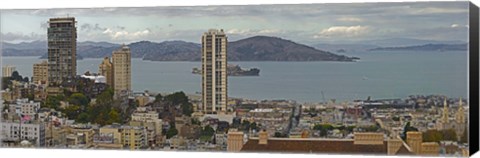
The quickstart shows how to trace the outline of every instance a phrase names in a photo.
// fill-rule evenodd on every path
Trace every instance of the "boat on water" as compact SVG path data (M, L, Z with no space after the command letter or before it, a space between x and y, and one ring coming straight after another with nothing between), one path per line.
M247 70L246 69L242 69L239 65L229 65L231 64L227 65L227 75L230 76L259 76L259 74L260 70L257 68L251 68ZM201 69L197 68L193 68L192 71L193 74L202 74Z

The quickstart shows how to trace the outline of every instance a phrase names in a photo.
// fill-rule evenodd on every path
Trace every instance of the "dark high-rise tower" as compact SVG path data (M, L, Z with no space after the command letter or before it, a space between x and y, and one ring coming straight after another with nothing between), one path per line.
M48 33L47 31L48 39L48 81L49 85L54 86L58 86L64 81L74 78L76 75L76 43L77 37L76 22L74 17L64 17L62 18L51 18L48 23Z

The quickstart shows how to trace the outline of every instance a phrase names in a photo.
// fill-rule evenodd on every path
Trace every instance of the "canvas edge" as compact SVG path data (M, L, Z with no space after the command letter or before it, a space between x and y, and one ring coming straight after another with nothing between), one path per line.
M470 2L469 7L469 96L470 94L469 101L470 108L469 113L469 119L470 123L469 130L469 155L471 156L476 153L479 149L479 135L476 133L479 133L479 88L480 90L479 83L479 9L474 3Z

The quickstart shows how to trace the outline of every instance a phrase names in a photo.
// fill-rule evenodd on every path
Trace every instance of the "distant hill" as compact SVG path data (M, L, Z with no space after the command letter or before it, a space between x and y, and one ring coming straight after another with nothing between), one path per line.
M256 36L228 43L228 59L231 61L353 61L358 58L335 54L291 41L276 37L260 36ZM147 41L141 41L128 44L132 51L132 58L142 58L143 60L160 61L199 61L201 58L201 44L182 41L167 41L159 43ZM107 56L111 56L112 51L118 49L121 45L105 42L95 42L87 41L87 42L77 42L77 53L78 59L85 58L101 58ZM4 56L43 56L40 58L46 58L46 42L37 41L31 46L27 43L11 44L4 49Z
M141 42L133 43L129 45L132 51L133 52L137 52L137 57L141 57L145 60L158 61L200 61L201 57L201 45L194 43L182 41L167 41L159 43L145 42Z
M372 49L380 47L375 45L361 44L330 44L322 43L320 44L313 44L312 46L318 49L333 52L364 52Z
M46 51L47 47L47 41L34 41L30 42L23 42L15 44L5 42L4 41L2 46L3 48L4 49L21 50L28 50L45 49Z
M46 53L47 53L47 45L46 41L34 41L30 42L24 42L15 44L4 42L2 44L2 48L3 48L2 52L2 56L40 56Z
M464 41L453 40L451 41L447 41L427 40L417 39L405 38L386 38L388 39L368 40L362 41L358 41L358 43L370 45L376 45L380 47L403 47L414 46L432 44L460 44L467 43Z
M117 44L106 42L96 42L90 41L86 41L84 42L79 42L77 43L77 47L88 46L103 47L107 48L110 47L119 47L120 45L121 44Z
M42 56L39 58L45 59L47 56L47 41L34 41L32 42L24 42L15 44L4 42L3 45L3 56ZM88 41L86 42L77 42L77 52L79 52L77 55L77 59L83 59L83 56L96 57L102 57L107 53L103 53L113 49L113 47L117 47L121 45L105 42L94 42Z
M287 40L275 37L259 36L252 37L228 43L228 60L231 61L353 61L354 58L338 55L324 51L318 50L314 48ZM182 41L168 41L157 43L146 41L144 41L129 44L129 46L133 52L137 52L131 57L137 57L145 59L143 60L162 61L200 61L201 57L201 44Z
M356 59L349 57L335 54L325 51L319 50L309 46L301 44L296 43L292 41L276 37L260 36L256 36L232 42L230 42L228 46L229 60L234 61L353 61Z
M47 53L47 49L20 49L4 48L2 51L2 56L41 56Z
M84 45L82 46L77 46L77 55L82 56L88 58L101 58L107 56L111 56L112 51L119 48L120 45L116 46L109 47L105 47L92 45Z
M382 47L371 49L369 50L372 51L464 51L468 50L468 46L465 42L465 44L428 44L415 46L399 47Z

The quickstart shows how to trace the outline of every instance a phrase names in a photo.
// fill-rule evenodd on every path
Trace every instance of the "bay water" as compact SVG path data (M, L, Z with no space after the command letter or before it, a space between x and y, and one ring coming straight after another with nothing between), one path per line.
M350 101L356 99L365 99L369 96L373 99L403 98L412 95L426 95L435 94L446 95L450 97L466 97L468 93L468 55L466 51L460 52L369 52L350 54L345 55L361 57L360 61L354 62L229 62L229 64L237 64L244 68L260 68L260 76L228 77L228 93L229 97L263 100L280 99L295 100L299 102L323 102L324 100L335 99L339 101ZM201 76L190 73L193 67L201 67L201 62L169 62L147 61L140 59L132 59L132 87L135 92L147 90L154 92L162 92L169 93L179 91L192 94L201 92ZM32 77L33 64L42 61L37 57L2 57L2 65L13 65L22 76ZM98 66L101 62L102 58L86 58L77 62L77 73L81 74L87 71L98 72Z

